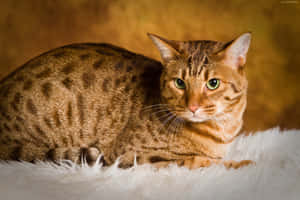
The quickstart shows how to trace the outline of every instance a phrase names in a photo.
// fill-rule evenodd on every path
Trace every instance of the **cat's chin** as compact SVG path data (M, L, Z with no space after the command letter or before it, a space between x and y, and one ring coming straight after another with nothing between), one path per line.
M191 122L194 122L199 123L207 121L208 119L199 118L195 117L189 117L187 120Z

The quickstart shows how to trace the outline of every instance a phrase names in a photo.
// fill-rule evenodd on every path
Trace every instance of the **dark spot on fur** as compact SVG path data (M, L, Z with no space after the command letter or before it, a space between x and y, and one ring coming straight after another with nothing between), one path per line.
M30 90L31 89L33 85L33 81L32 80L28 80L24 82L24 84L23 89L26 90Z
M228 101L230 100L230 97L226 96L223 98Z
M10 154L10 159L15 160L19 160L22 152L22 147L21 146L17 146L16 148L15 146L13 150Z
M62 83L66 88L70 90L73 84L73 81L69 78L65 78L62 82Z
M203 62L204 65L207 65L209 62L208 57L206 55Z
M43 84L42 87L42 92L44 96L48 99L49 99L52 93L52 84L49 82L47 82Z
M126 85L125 89L123 90L128 93L130 90L130 85Z
M98 49L96 51L98 54L110 56L116 55L112 52L108 52L108 50L104 49Z
M48 127L51 129L52 129L52 125L50 119L46 117L43 118L43 119L45 123L47 126Z
M149 161L152 163L160 162L165 161L170 161L168 159L158 156L153 156L149 158Z
M17 112L18 110L19 112L18 105L20 104L23 97L22 96L19 92L17 92L14 97L13 101L11 103L12 108Z
M26 123L25 122L25 121L22 117L18 116L16 116L16 120L22 124Z
M141 142L144 144L148 143L147 142L146 138L141 138Z
M49 160L53 161L56 160L56 154L54 149L52 149L48 151L46 155L46 159Z
M120 79L120 82L124 83L125 81L126 83L127 77L126 76L122 76Z
M204 73L204 80L207 81L208 79L208 75L209 71L206 69Z
M16 123L14 124L14 128L17 132L21 132L21 130L20 126Z
M69 144L69 140L67 138L63 138L62 140L63 144L68 145ZM74 138L70 137L70 142L73 146L74 142L73 144L73 139Z
M17 76L15 80L18 82L23 82L25 80L24 76L20 75L21 76Z
M62 72L67 75L74 71L75 65L75 64L76 63L72 62L67 64L62 68L61 72Z
M231 87L235 93L241 92L240 91L236 86L235 84L231 83L231 85L230 83Z
M84 100L82 95L80 93L77 97L77 107L79 112L79 116L80 124L83 125L84 123L85 118L84 113L85 108L84 104Z
M116 66L114 66L116 71L121 70L122 69L124 64L123 61L119 61L119 62L114 65Z
M109 116L111 116L112 112L112 109L109 107L107 107L106 111L106 115Z
M102 114L103 116L102 111L101 107L100 107L95 111L97 112L96 121L94 128L94 135L97 135L98 130L97 127L99 123L102 118Z
M100 59L98 60L93 64L93 68L97 70L98 69L99 69L104 61L104 59Z
M72 103L70 101L68 104L67 113L67 117L69 125L72 125L73 113L72 107Z
M149 133L153 133L153 130L150 124L147 124L147 130Z
M104 92L108 92L110 83L111 82L111 78L105 78L102 84L102 89Z
M60 127L61 125L60 117L58 111L56 110L53 115L53 118L57 127Z
M49 77L51 73L51 69L49 68L47 68L41 72L37 74L36 73L36 78L40 78L40 79L44 78Z
M122 57L129 59L131 59L135 57L135 54L131 53L126 50L122 52Z
M85 89L89 88L90 87L94 84L96 78L95 74L94 74L90 72L88 73L83 73L82 76L83 85Z
M118 88L120 85L120 79L118 77L115 81L115 88Z
M92 56L89 54L84 54L79 56L80 60L84 61L85 60L86 60Z
M162 87L165 88L166 84L166 80L163 80Z
M182 71L182 79L185 80L186 74L186 70L184 68Z
M11 132L11 129L5 122L3 126L4 126L4 130L5 129L9 132Z
M136 93L132 93L130 97L131 101L134 103L138 102L137 101L137 99L138 97Z
M42 61L40 59L36 59L30 63L30 68L32 68L33 69L42 65Z
M41 128L39 125L34 125L34 128L38 134L42 135L46 135L46 134Z
M117 105L118 105L121 100L120 99L119 95L114 95L111 100L110 103L111 101L111 106L112 110L114 110L116 106Z
M128 67L127 65L126 72L131 72L133 69L133 67L129 65Z
M52 55L52 56L56 58L61 58L66 56L67 54L67 52L65 51L60 51L55 53Z
M8 115L8 113L7 108L0 105L0 112L1 116L2 116L8 121L12 120L11 119L10 115Z
M11 90L12 86L12 84L8 84L4 85L1 89L0 87L0 96L7 97L9 94Z
M136 82L137 78L138 77L134 76L131 78L131 81L132 83Z
M83 139L84 138L84 134L82 129L79 130L79 135L80 139Z
M28 99L26 105L26 107L29 113L31 113L33 115L37 115L37 109L35 105L34 104L32 99Z

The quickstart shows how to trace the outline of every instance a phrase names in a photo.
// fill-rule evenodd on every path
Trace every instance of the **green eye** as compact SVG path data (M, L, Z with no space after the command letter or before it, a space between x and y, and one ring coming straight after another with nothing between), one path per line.
M220 80L215 78L211 79L206 83L207 88L211 90L214 90L218 88L220 84Z
M179 89L185 89L186 86L185 85L184 81L181 79L177 78L174 80L175 86Z

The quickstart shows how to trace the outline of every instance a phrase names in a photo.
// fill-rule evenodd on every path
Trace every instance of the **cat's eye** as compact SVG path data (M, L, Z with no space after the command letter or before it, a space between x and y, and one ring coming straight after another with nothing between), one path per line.
M179 89L185 89L186 86L184 81L181 79L177 78L174 80L175 86Z
M220 80L215 78L213 78L209 80L206 84L207 88L211 90L214 90L218 88L220 84Z

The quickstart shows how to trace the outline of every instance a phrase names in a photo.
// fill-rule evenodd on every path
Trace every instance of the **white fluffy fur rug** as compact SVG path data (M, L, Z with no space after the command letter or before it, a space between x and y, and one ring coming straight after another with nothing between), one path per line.
M70 165L58 166L47 163L32 164L28 163L0 163L0 199L7 200L15 199L30 200L63 200L70 199L74 200L111 199L167 199L171 200L178 199L223 199L238 200L269 199L273 200L280 199L300 199L300 130L281 131L277 128L246 137L239 137L231 146L227 158L236 160L249 159L256 161L256 166L250 166L237 170L226 170L223 166L218 166L190 171L186 169L173 166L164 169L156 170L148 165L138 166L125 170L118 169L115 165L106 169L98 165L93 167Z

